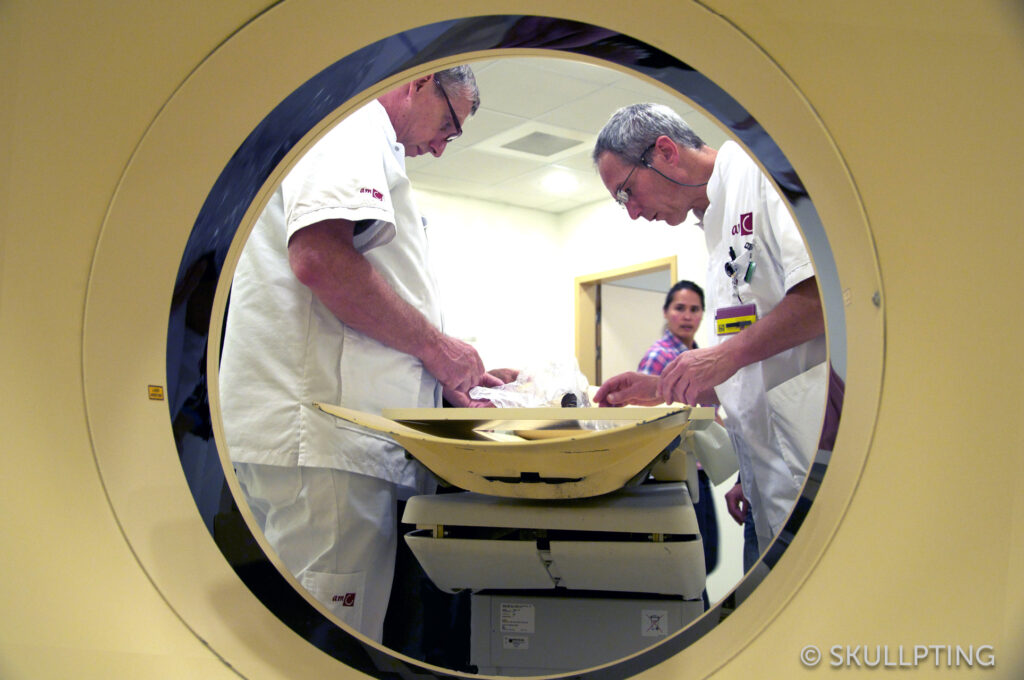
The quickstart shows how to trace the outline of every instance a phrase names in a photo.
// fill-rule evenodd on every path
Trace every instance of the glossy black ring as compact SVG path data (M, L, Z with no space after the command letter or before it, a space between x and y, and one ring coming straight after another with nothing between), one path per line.
M841 289L824 228L800 178L775 142L735 99L696 70L672 56L631 37L593 25L539 16L499 15L440 22L391 36L342 58L307 81L269 113L238 148L214 184L193 227L181 261L170 312L167 356L168 398L176 443L191 490L206 524L215 533L210 508L230 495L213 441L206 375L206 349L210 326L213 292L223 271L224 259L248 208L275 167L311 129L357 93L397 73L431 61L474 51L529 48L586 56L614 63L655 79L703 108L749 148L776 182L791 205L810 248L825 299L832 363L845 378L845 321L842 305L834 298ZM463 677L402 660L346 632L311 606L267 560L239 554L240 546L217 544L240 578L280 620L320 649L361 672L381 678L416 677ZM637 656L601 669L581 671L571 676L591 680L609 680L632 676L682 651L715 625L721 604L717 605L696 623ZM770 567L779 560L813 502L828 463L817 461L783 533L762 558ZM191 332L192 344L181 342Z

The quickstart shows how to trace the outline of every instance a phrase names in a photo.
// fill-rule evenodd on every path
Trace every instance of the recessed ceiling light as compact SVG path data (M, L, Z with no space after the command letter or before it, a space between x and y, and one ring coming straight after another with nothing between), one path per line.
M579 183L576 177L571 173L563 169L556 168L545 174L542 180L542 185L545 191L554 194L561 194L572 193L578 189Z

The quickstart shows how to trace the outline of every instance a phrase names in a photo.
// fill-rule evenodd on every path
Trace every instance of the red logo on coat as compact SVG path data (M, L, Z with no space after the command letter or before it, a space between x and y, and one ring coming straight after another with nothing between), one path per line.
M366 188L361 188L360 191L361 194L370 194L374 198L380 201L384 200L383 199L383 193L376 189Z
M745 236L752 235L754 230L753 219L753 213L745 213L740 215L739 223L733 226L731 231L732 235L743 235Z
M339 602L345 607L351 607L355 605L355 599L357 594L350 592L343 595L334 595L332 598L332 602Z

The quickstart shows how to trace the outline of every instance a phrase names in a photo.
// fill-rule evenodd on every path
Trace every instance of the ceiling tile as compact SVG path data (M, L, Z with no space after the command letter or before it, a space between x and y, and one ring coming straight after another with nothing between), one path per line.
M580 204L600 199L606 192L595 173L583 172L556 166L547 166L497 184L494 188L501 194L514 195L532 195L542 198L544 202L563 201L573 201ZM546 183L546 178L553 170L572 179L573 186L550 189Z
M601 87L601 85L538 68L533 59L523 63L516 59L503 59L495 62L491 68L477 74L477 81L481 94L481 105L498 112L528 118L535 118L562 105L568 100L576 100Z
M501 113L487 107L482 103L476 114L470 117L464 124L464 131L461 137L451 144L451 149L460 149L469 147L503 132L508 129L529 122L528 118Z
M420 172L433 175L443 174L444 176L477 183L498 183L534 170L538 164L532 161L503 157L471 148L450 156L446 153L438 162L423 167Z
M638 102L637 95L619 87L607 86L573 100L565 100L556 108L538 117L540 121L572 129L591 132L596 135L614 112L620 108Z
M579 81L593 83L599 85L609 85L622 78L622 74L616 70L594 64L569 59L555 58L536 58L524 57L516 60L539 69L571 78Z
M583 151L577 154L564 158L559 161L559 165L570 168L577 171L593 173L596 177L596 171L591 156L594 147L591 145Z
M478 151L492 153L501 156L526 160L536 164L546 164L559 161L563 158L579 153L583 149L591 147L593 140L592 134L545 124L537 121L528 121L477 144L473 148ZM538 133L564 139L567 145L564 149L545 155L538 154L510 148L509 144Z

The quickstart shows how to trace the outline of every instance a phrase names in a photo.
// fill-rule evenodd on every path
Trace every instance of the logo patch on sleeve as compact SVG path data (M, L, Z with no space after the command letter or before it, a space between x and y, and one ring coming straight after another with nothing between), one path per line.
M745 213L740 215L739 223L735 225L734 224L731 230L731 235L752 235L754 230L753 225L753 213Z
M331 601L336 603L340 602L343 607L353 607L355 604L356 594L352 592L348 592L343 595L339 594L333 596Z

